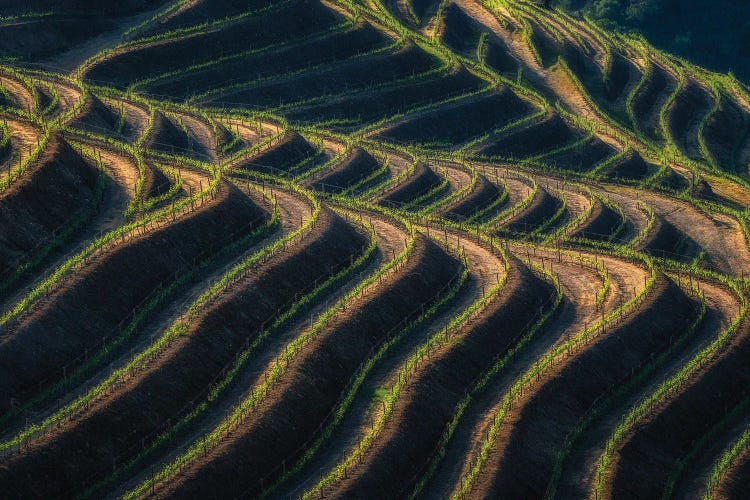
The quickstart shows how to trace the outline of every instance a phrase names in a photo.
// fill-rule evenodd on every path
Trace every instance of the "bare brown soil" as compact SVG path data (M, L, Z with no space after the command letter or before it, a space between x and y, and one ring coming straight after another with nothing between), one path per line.
M102 337L119 331L131 316L133 310L156 289L163 287L223 247L236 240L262 223L264 216L262 211L234 187L224 185L214 200L174 224L129 241L115 250L98 255L61 288L53 292L28 316L15 325L0 345L0 364L9 376L3 378L0 406L5 412L11 408L11 399L22 401L63 378L69 370L84 362L90 349L99 348ZM149 271L132 273L136 262ZM44 357L37 349L55 344L55 350L44 349Z
M202 491L256 491L261 488L260 479L268 474L278 474L282 471L276 467L283 460L293 458L298 443L314 433L334 405L349 378L371 350L381 342L385 333L412 315L412 311L423 303L429 304L435 291L445 285L456 273L457 263L433 244L419 238L414 256L389 284L385 285L373 296L365 299L370 306L365 314L354 311L331 324L321 336L315 339L292 361L287 375L275 386L263 405L264 411L252 416L232 435L230 439L189 471L170 490L172 494L200 495ZM429 271L416 274L414 265ZM227 462L233 464L230 468L225 467Z
M342 220L327 213L323 218L314 235L289 255L278 258L257 271L230 295L204 312L199 320L194 322L188 333L175 342L150 365L134 374L111 396L107 395L65 429L56 431L54 437L45 439L13 461L13 487L21 494L21 487L31 495L46 495L70 494L109 473L112 459L127 461L149 441L156 437L166 422L175 421L191 410L194 403L205 396L205 390L243 345L247 345L266 323L301 290L309 288L313 282L322 279L366 243L366 239ZM61 461L71 464L64 476L40 477L32 472L47 464ZM69 449L78 449L78 456L70 457ZM28 470L26 477L17 473L22 470ZM86 444L96 442L92 448Z
M675 286L662 277L651 294L651 299L639 312L609 334L601 337L577 356L574 362L566 363L558 373L533 392L526 403L513 409L507 425L511 425L507 439L500 440L487 467L488 472L479 483L477 495L494 497L501 492L516 497L540 496L544 494L554 460L568 433L595 399L612 385L620 383L632 374L631 369L645 362L653 352L658 352L669 345L671 336L688 325L695 309L694 304ZM646 326L658 322L660 327L652 330Z
M6 276L30 257L44 244L54 240L76 217L81 215L95 200L96 185L100 174L92 163L83 159L71 146L58 136L53 139L41 158L30 167L21 180L15 182L3 192L0 201L0 276Z

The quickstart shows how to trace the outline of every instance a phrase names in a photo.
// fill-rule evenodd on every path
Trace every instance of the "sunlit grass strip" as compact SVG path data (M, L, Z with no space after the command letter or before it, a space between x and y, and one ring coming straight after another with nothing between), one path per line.
M219 125L215 119L208 118L213 130L216 140L217 153L221 156L225 155L229 152L241 145L243 141L241 135L230 127L227 128L230 135L230 140L223 144L219 143L220 130Z
M5 120L0 126L0 155L4 153L10 145L11 131Z
M590 133L583 136L574 141L547 152L532 156L527 157L523 159L518 159L519 162L525 162L534 163L559 154L568 152L572 150L576 150L580 149L590 141L596 138L594 134Z
M438 38L440 34L441 30L445 29L445 21L444 14L445 10L450 2L450 0L441 0L437 7L436 12L433 18L433 26L429 36L435 42L439 42Z
M35 435L55 425L76 412L88 407L91 402L106 392L111 385L136 370L148 365L149 361L170 345L173 340L187 332L192 321L197 318L210 299L248 269L263 261L284 247L287 243L310 229L320 213L320 205L313 197L308 195L308 199L312 205L312 213L299 228L255 252L252 256L237 264L220 279L210 286L188 307L181 320L175 323L169 328L155 341L144 350L137 354L124 366L115 370L105 379L78 398L41 422L31 425L8 441L0 442L0 451L8 451L20 446ZM269 224L277 223L279 215L275 208L273 217L269 220ZM304 194L306 193L288 184L287 187Z
M583 99L592 111L598 120L594 120L577 116L576 125L580 126L592 132L600 132L611 136L624 146L628 146L632 142L639 142L639 138L632 132L628 130L619 123L612 117L600 108L600 107L591 96L581 81L569 66L567 62L563 57L559 57L554 69L560 71ZM561 106L557 106L559 111ZM566 114L570 120L569 114Z
M656 283L657 273L650 260L644 260L650 271L650 275L646 281L645 286L641 289L629 300L592 325L571 336L568 340L559 344L541 358L533 363L513 384L510 389L506 392L498 409L495 413L486 438L482 443L475 461L470 469L451 495L453 499L463 498L470 492L489 456L490 451L495 444L501 427L517 396L521 395L524 387L551 368L555 367L560 358L580 347L582 349L588 345L590 336L596 337L600 336L607 325L616 322L628 311L637 306Z
M448 445L455 431L472 400L480 393L487 388L497 374L507 366L521 350L527 346L541 329L547 324L562 302L564 296L558 279L549 271L533 263L534 268L555 286L555 295L547 302L545 310L517 341L513 347L506 352L504 356L498 357L496 361L467 392L466 396L460 401L456 407L453 419L448 424L441 437L429 466L409 496L412 499L418 497L439 466L444 457Z
M12 114L30 121L40 127L44 127L44 121L36 112L36 107L38 100L37 92L31 77L24 72L12 66L0 65L0 70L3 74L3 78L13 81L21 87L28 95L31 101L24 106L21 99L19 99L9 90L7 84L3 87L5 95L12 96L18 107L14 106L6 107L2 110L6 113Z
M649 418L652 414L654 408L664 403L691 381L700 370L718 356L723 348L733 339L738 327L745 317L748 310L747 300L739 290L734 289L741 302L740 309L729 325L709 344L701 350L686 363L673 375L663 382L647 397L628 412L614 431L607 442L605 450L599 457L596 464L596 475L592 491L593 497L600 498L610 487L608 475L609 467L620 446L635 427Z
M169 480L183 466L190 463L206 450L221 442L222 437L238 426L248 411L252 412L257 404L265 398L272 388L274 383L284 374L286 369L282 363L275 363L264 372L264 381L256 385L248 397L234 409L234 411L215 428L177 457L158 472L124 495L125 499L137 498L160 482ZM400 267L412 253L415 242L415 231L409 222L405 222L409 235L406 245L402 251L338 300L335 305L320 314L310 329L290 342L279 355L278 359L288 360L293 357L307 344L322 333L339 311L344 309L361 294L363 290L379 281L381 277Z
M489 304L504 286L507 280L507 273L504 273L499 281L477 300L459 314L450 319L446 325L419 345L398 371L395 382L388 388L388 382L381 388L381 392L385 394L381 401L384 409L373 421L370 429L357 444L355 449L351 450L346 457L335 466L311 488L304 492L302 499L310 499L318 497L325 489L340 481L347 471L374 443L383 430L389 418L393 412L401 394L408 382L410 373L427 357L431 350L449 348L461 340L452 334L457 330L470 318L475 316Z
M716 498L715 494L725 477L731 467L735 465L736 461L745 454L750 446L750 428L747 428L718 459L714 464L706 486L706 490L702 497L703 500L712 500ZM743 406L747 407L750 400L746 400Z
M258 333L254 340L240 353L223 378L212 385L211 389L205 399L176 423L163 432L145 449L113 474L93 487L83 496L88 497L92 496L114 482L135 467L147 457L174 438L182 431L189 428L190 424L208 409L221 397L224 390L228 388L250 358L274 332L285 325L297 315L303 307L309 305L322 293L329 290L355 271L363 266L374 254L377 247L377 236L373 226L368 226L366 221L359 217L355 216L359 223L368 227L370 234L368 242L351 263L346 267L305 293L280 315L274 319L271 325Z
M251 120L264 130L267 126L274 128L277 134L288 129L288 122L281 116L262 110L234 109L214 108L207 106L200 108L184 103L160 101L140 94L121 91L113 88L86 84L86 88L98 94L112 99L127 100L140 105L148 109L156 109L202 115L208 117L245 122Z

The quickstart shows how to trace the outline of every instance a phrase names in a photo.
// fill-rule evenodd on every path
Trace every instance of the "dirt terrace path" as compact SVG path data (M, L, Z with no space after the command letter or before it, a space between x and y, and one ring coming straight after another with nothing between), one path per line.
M24 111L31 112L35 111L35 106L33 97L31 91L14 78L9 77L2 75L4 76L0 76L0 84L16 99L18 107Z
M571 287L572 295L565 295L570 300L577 300L581 304L576 304L583 313L572 322L560 328L555 342L542 352L538 352L519 368L519 376L536 360L560 343L591 325L604 314L633 297L636 291L643 288L648 272L640 267L619 259L583 253L587 257L600 260L609 272L611 282L609 294L599 310L591 307L591 295L593 291L590 284L590 279L582 278L583 270L578 266L567 267L565 272L558 275L564 287ZM504 457L506 448L526 405L544 385L570 364L575 362L578 355L586 350L595 339L561 362L556 363L552 369L545 372L539 380L533 380L525 386L522 395L516 397L512 407L502 422L501 427L478 482L475 486L474 493L485 491L493 477L486 472L497 470L499 464ZM480 437L480 441L471 449L478 451L490 423L499 409L505 392L499 390L493 405L484 417L484 422L475 435ZM467 473L474 457L470 456L465 462L460 477ZM550 255L553 260L553 271L561 263L554 261L554 255ZM506 388L515 382L515 378L507 382ZM525 256L526 252L524 248L519 256ZM554 330L555 325L548 327Z
M504 265L498 256L473 241L465 239L463 234L460 239L460 243L465 252L469 264L470 278L462 288L457 299L444 311L429 320L425 326L392 348L385 358L378 363L358 392L344 419L316 457L314 466L310 465L278 491L278 495L285 498L298 497L315 485L339 463L354 452L358 443L362 441L371 429L371 423L382 415L382 406L373 404L373 394L381 387L388 387L394 383L403 364L416 347L440 330L446 322L468 307L479 298L483 290L489 290L505 273ZM444 232L430 228L430 235L436 242L444 244ZM448 241L454 245L458 243L458 233L448 231Z
M218 153L216 143L216 138L212 127L201 117L197 117L184 113L175 113L180 119L192 137L196 139L209 156L212 163L216 163L218 159Z
M444 178L448 180L450 187L450 193L454 193L471 184L471 174L462 169L452 166L444 164L435 165L435 171ZM459 202L471 192L467 190L462 197L453 202Z
M116 108L123 110L125 114L125 120L133 129L133 135L130 140L135 141L141 137L148 127L150 119L150 113L139 104L132 103L126 100L114 99L105 99Z
M570 213L569 221L564 232L568 236L575 232L579 227L587 222L588 218L591 214L592 206L592 200L588 195L575 191L569 190L565 190L566 204L567 209ZM580 220L579 225L571 225L570 223L578 217L581 216L588 212L588 215Z
M579 226L575 226L571 225L575 219L588 211L590 212L592 205L592 201L586 193L575 190L573 186L568 185L555 181L548 180L546 181L541 181L548 192L562 201L564 196L565 202L565 208L567 213L561 221L565 228L564 235L571 235ZM587 219L583 218L578 224L584 224ZM555 226L560 226L557 220Z
M647 192L643 192L640 197L651 206L654 211L698 243L706 253L708 260L718 271L730 274L737 274L741 271L750 269L750 251L741 227L738 221L726 215L717 213L711 214L700 211L687 203ZM624 188L620 191L634 195L634 191Z
M61 114L68 110L72 109L82 98L82 94L78 88L65 82L50 80L49 82L55 89L58 93L60 101L60 106L58 112L55 114ZM71 120L76 118L71 116Z
M218 122L234 133L239 134L239 138L245 143L246 147L250 147L272 136L282 133L282 128L273 123L260 120L256 123L250 123L234 119L217 119Z
M620 192L615 188L608 186L604 186L594 191L619 207L626 219L626 225L625 230L622 234L617 236L619 241L629 241L638 236L648 226L649 216L638 204L639 197L633 197L632 193L624 194Z
M480 398L467 415L467 419L461 424L441 466L426 493L428 497L435 495L441 497L448 496L457 488L462 477L468 472L476 457L504 394L531 364L549 350L593 322L604 312L609 311L633 293L629 289L640 278L631 276L636 268L615 259L606 260L606 266L611 269L612 285L600 307L596 307L596 297L603 283L603 279L598 272L571 259L569 254L559 263L557 254L540 248L531 256L534 263L541 264L543 258L546 267L560 280L564 296L560 311L542 333L540 338L519 356L493 386L492 391ZM518 258L526 258L526 249L517 249ZM593 260L594 254L583 254Z
M11 134L10 141L11 150L7 158L0 165L0 169L3 177L7 177L7 171L14 167L17 167L21 156L28 159L29 153L36 146L41 134L34 126L27 122L15 119L3 117L3 121L7 124Z
M276 358L291 341L310 330L310 317L324 312L358 284L364 277L373 274L380 267L404 250L408 236L401 227L379 217L371 217L367 213L364 217L368 223L372 223L375 228L379 255L364 269L352 277L332 294L319 298L310 315L299 319L283 331L274 336L242 373L231 394L226 396L219 411L212 414L208 423L195 431L164 459L159 463L167 463L177 457L198 439L212 430L231 415L237 401L241 401L263 383L262 374L276 363ZM288 378L294 375L293 366L296 360L304 359L305 353L315 346L305 345L290 362L289 366L278 381L262 399L261 408L285 393ZM160 484L162 494L181 481L182 477L190 477L190 470L199 470L203 463L210 461L212 456L221 452L225 445L221 445L206 456L201 456L187 465L184 473ZM379 289L396 280L401 276L401 270L393 270L381 280L367 286L355 302L368 300L369 296L377 294ZM326 330L331 328L330 323L341 321L357 311L356 304L348 304L346 310L337 309ZM118 494L139 484L151 475L143 473L115 492ZM256 409L253 413L263 416L263 409ZM232 440L231 436L226 442L231 444Z
M487 176L488 180L496 185L501 189L505 189L508 194L505 206L509 208L514 207L530 195L533 189L532 185L532 181L520 176L507 176L501 173L499 177L501 182L497 183L493 177ZM508 216L502 222L511 220L512 215L508 212Z
M210 284L228 271L233 265L256 252L262 247L280 238L299 227L300 221L309 217L312 207L297 195L282 190L274 189L273 192L277 199L280 212L280 227L269 235L228 262L214 269L209 273L201 276L191 287L169 302L158 314L157 318L151 321L139 334L139 339L132 345L131 350L121 356L95 375L82 382L76 387L68 391L61 403L65 405L86 393L89 388L105 379L109 374L110 367L116 369L126 365L134 355L146 347L153 336L158 335L172 324L180 319L189 305L203 293ZM35 413L34 421L41 421L57 409L57 403L53 406L41 409ZM258 193L252 191L250 195L254 202L270 211L267 201Z
M623 401L606 411L587 432L582 441L576 445L568 459L561 475L561 480L557 493L560 498L581 498L589 495L594 484L596 462L603 451L612 431L620 422L623 414L654 391L661 382L676 372L723 329L727 327L737 313L739 305L736 297L721 287L702 281L700 287L705 294L707 310L703 321L697 331L693 333L686 347L651 375L646 383L641 385ZM674 498L688 498L692 496L678 494ZM693 476L692 481L700 483L700 476Z
M134 190L138 173L137 166L127 157L110 151L101 149L101 155L110 180L105 192L103 202L87 225L76 235L73 245L66 247L65 253L46 263L43 268L36 271L33 279L25 282L22 288L1 303L6 309L21 300L32 289L43 281L70 257L80 252L97 237L124 224L125 220L124 216L126 208L134 195Z

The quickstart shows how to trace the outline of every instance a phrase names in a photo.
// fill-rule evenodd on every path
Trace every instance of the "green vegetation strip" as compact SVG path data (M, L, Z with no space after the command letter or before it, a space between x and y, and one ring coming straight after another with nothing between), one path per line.
M592 492L599 499L608 487L608 471L611 463L620 446L638 424L646 420L652 415L654 407L658 407L685 387L695 375L706 365L720 355L724 347L733 339L738 327L745 317L748 310L747 300L739 290L734 290L741 302L740 310L730 323L712 342L702 349L686 363L674 374L663 382L647 397L626 414L607 442L605 450L597 460L596 469L596 477Z
M174 324L144 350L136 355L122 367L113 371L110 375L82 395L41 422L29 426L11 439L0 443L0 453L19 448L33 436L51 428L76 412L88 407L96 398L104 394L117 381L121 380L144 366L166 348L177 338L187 332L191 323L201 312L211 298L251 267L266 260L290 241L309 229L317 218L321 206L311 197L307 197L314 206L312 214L300 228L264 247L242 262L236 265L219 280L206 289L187 310L180 321ZM267 224L276 224L279 217L278 209L274 207L274 214ZM256 231L267 230L262 227Z
M317 498L324 490L342 479L346 473L374 443L383 430L387 421L394 411L400 396L407 384L410 376L425 359L429 359L431 352L440 349L448 349L462 340L455 333L469 318L473 317L487 305L503 287L507 279L507 274L503 274L503 278L477 300L457 315L449 320L444 327L440 329L417 347L400 368L395 381L390 387L384 386L375 392L382 395L381 401L384 410L374 418L370 429L357 444L355 449L349 451L347 455L311 488L301 496L305 499Z
M494 363L467 392L466 396L459 402L454 411L454 417L448 424L442 435L427 469L412 492L410 498L417 498L436 471L445 455L447 447L457 427L471 402L483 391L484 391L499 373L512 362L516 355L530 343L539 331L543 328L556 312L563 299L562 289L558 279L549 271L534 264L535 269L550 282L554 284L556 293L544 307L544 312L532 322L512 348L506 352L504 356L499 355Z
M344 310L369 287L380 281L381 277L399 268L412 252L415 242L415 230L408 222L403 221L408 229L409 235L407 243L402 251L338 300L336 304L319 315L312 327L289 343L279 355L277 359L284 359L287 363L275 363L264 372L263 381L258 383L249 394L224 421L158 472L123 497L127 499L138 497L159 483L169 481L180 469L219 444L223 437L243 422L247 413L251 413L258 404L270 393L274 384L284 375L289 360L301 351L305 345L323 333L330 322L340 310Z
M607 325L613 324L623 317L623 313L632 309L642 301L648 291L652 289L656 281L657 273L651 261L645 261L651 272L643 288L626 302L609 313L602 319L557 345L538 360L517 379L503 397L501 404L495 413L486 438L482 443L475 461L452 494L452 498L462 498L470 492L489 456L490 451L494 446L505 418L510 411L514 400L523 394L523 388L528 385L568 356L576 349L582 349L587 346L591 337L595 338L604 330Z
M0 317L0 325L6 324L13 319L18 317L40 298L46 294L56 285L62 282L62 278L86 262L98 252L103 251L106 247L115 245L125 239L126 235L134 236L137 229L143 232L161 222L166 223L170 218L174 218L178 213L182 213L190 205L194 205L213 195L218 188L220 180L219 176L215 176L205 190L178 202L169 207L164 208L138 221L127 224L111 231L97 238L82 251L68 259L62 264L49 276L37 285L8 311Z
M278 316L274 318L270 326L260 331L253 341L241 352L236 356L235 360L224 376L212 384L207 396L187 414L176 423L157 436L151 444L113 474L90 489L84 496L89 497L94 496L132 470L145 459L153 454L167 443L173 440L182 432L190 428L191 423L207 412L213 405L219 401L223 394L236 379L246 364L251 358L274 333L294 319L304 307L311 305L317 297L339 284L356 270L362 267L374 254L377 247L377 237L373 227L369 225L370 237L368 243L347 266L306 292L298 299L294 301ZM362 226L368 225L363 219L356 217Z
M350 407L367 377L392 348L421 326L454 298L465 283L469 273L468 269L464 268L447 293L441 293L439 299L418 317L399 332L379 347L377 351L365 361L350 382L342 400L336 409L332 421L326 425L320 436L308 447L304 454L293 467L289 468L275 484L262 493L261 497L268 497L280 485L299 471L311 461L320 448L333 434L336 428L340 424Z

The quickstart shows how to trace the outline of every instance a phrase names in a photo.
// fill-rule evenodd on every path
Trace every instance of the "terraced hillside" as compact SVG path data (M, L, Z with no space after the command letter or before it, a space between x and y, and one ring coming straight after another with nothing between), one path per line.
M178 0L172 3L132 1L111 12L73 1L71 19L111 23L78 35L60 55L37 50L0 68L0 485L8 498L265 497L746 498L750 481L750 211L750 90L730 76L711 73L629 37L523 0ZM64 16L39 0L0 21L0 38L22 30L30 38L52 32Z

